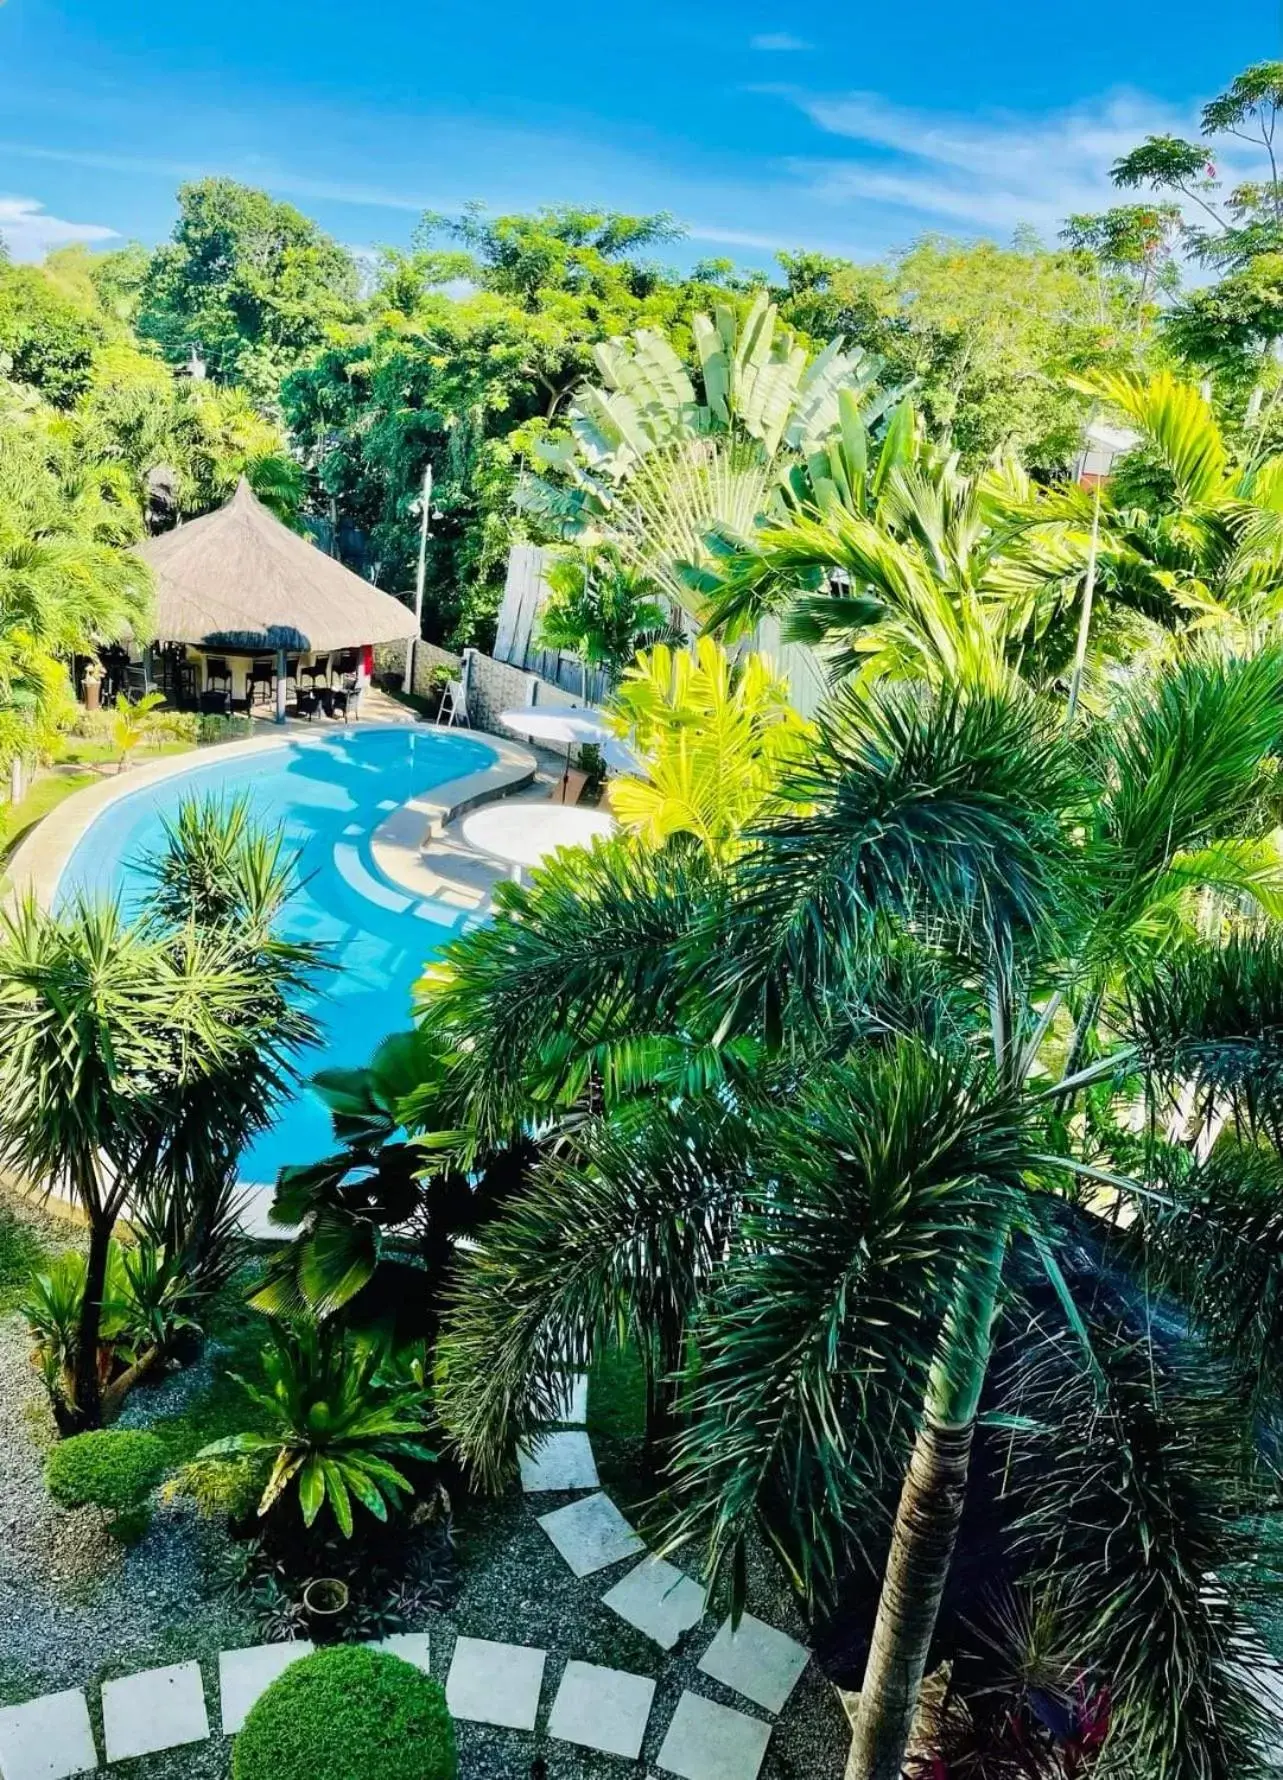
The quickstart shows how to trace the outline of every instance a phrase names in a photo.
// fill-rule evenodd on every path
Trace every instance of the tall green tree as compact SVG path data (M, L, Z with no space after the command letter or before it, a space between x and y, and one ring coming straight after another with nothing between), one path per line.
M1202 658L1127 686L1100 718L1066 731L1063 707L1010 682L848 688L825 714L814 745L725 877L701 877L680 845L542 878L454 951L432 1011L488 1078L477 1112L515 1118L524 1105L600 1121L570 1141L581 1160L548 1166L461 1267L444 1409L463 1451L489 1473L547 1408L559 1354L585 1355L622 1325L677 1367L687 1340L696 1354L669 1472L686 1504L676 1531L706 1539L714 1572L760 1528L780 1546L804 1592L823 1595L843 1552L870 1535L868 1508L904 1462L856 1734L852 1775L898 1778L948 1574L1015 1236L1045 1271L1085 1379L1102 1365L1068 1289L1050 1189L1093 1180L1127 1196L1126 1139L1064 1117L1092 1086L1122 1106L1144 1089L1119 1039L1100 1029L1095 984L1145 976L1173 945L1192 943L1200 907L1278 895L1279 865L1262 874L1263 806L1280 734L1277 657ZM1155 1775L1210 1775L1251 1767L1259 1721L1235 1665L1231 1615L1180 1583L1174 1545L1170 1611L1150 1660L1110 1645L1127 1753L1150 1750ZM1073 1021L1094 1002L1089 1062L1069 1064ZM1088 1662L1107 1647L1085 1609L1075 1621ZM1190 1673L1184 1718L1166 1688L1170 1664ZM643 1141L673 1152L674 1178L640 1160ZM572 1251L565 1239L569 1203L585 1207ZM674 1146L672 1120L688 1118L697 1134ZM803 1092L795 1123L779 1110ZM665 1272L662 1293L639 1259Z
M358 279L351 255L293 207L231 180L211 178L183 186L179 193L180 214L171 240L154 253L140 297L137 324L143 338L154 341L171 364L181 363L195 347L217 381L242 384L257 401L273 404L281 377L326 341L330 334L355 318Z
M418 545L417 502L428 462L434 473L434 515L428 555L425 632L437 641L485 641L499 603L510 546L520 532L512 497L524 463L592 366L600 342L650 324L689 349L689 319L708 288L662 271L641 256L668 235L667 220L564 210L488 218L473 210L457 223L426 217L414 254L389 259L370 301L368 321L349 342L330 348L284 381L281 400L294 437L309 467L318 517L336 527L336 549L394 591L412 584Z
M997 453L1014 453L1028 468L1054 473L1070 466L1079 448L1086 405L1065 385L1066 374L1126 360L1134 350L1126 296L1084 256L1067 250L1048 251L1032 240L1006 247L931 236L913 244L886 264L860 265L812 254L783 255L784 285L774 293L784 319L819 341L839 335L881 361L885 387L911 386L932 437L950 441L968 471L976 469Z

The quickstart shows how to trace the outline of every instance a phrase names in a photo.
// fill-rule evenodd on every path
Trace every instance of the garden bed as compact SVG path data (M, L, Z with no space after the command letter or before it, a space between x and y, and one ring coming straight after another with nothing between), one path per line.
M212 1723L217 1717L217 1653L262 1639L253 1616L217 1584L236 1542L184 1502L162 1503L142 1540L127 1549L113 1541L95 1510L64 1512L51 1504L42 1475L54 1427L14 1297L32 1263L47 1251L79 1240L75 1226L54 1223L24 1203L4 1203L0 1221L0 1705L69 1687L84 1687L96 1714L100 1682L152 1666L195 1659L202 1664ZM712 1615L672 1653L665 1653L600 1604L630 1562L577 1581L535 1520L568 1498L521 1495L515 1486L501 1498L456 1504L457 1589L446 1610L423 1612L413 1628L432 1634L432 1672L445 1681L457 1634L536 1646L548 1651L537 1735L458 1724L462 1780L513 1780L542 1754L549 1780L604 1780L621 1772L620 1762L546 1737L543 1731L564 1663L573 1657L654 1677L658 1683L644 1757L652 1763L683 1686L742 1709L744 1702L695 1668L716 1622ZM265 1324L233 1294L213 1322L211 1339L197 1364L133 1393L118 1425L152 1430L164 1441L174 1466L189 1460L204 1444L246 1423L245 1399L230 1372L249 1367ZM781 1718L762 1770L763 1780L841 1780L847 1737L835 1692L812 1665ZM616 1362L600 1369L590 1388L590 1430L600 1456L603 1483L644 1529L646 1481L640 1462L638 1376L629 1364ZM216 1734L208 1742L141 1759L120 1769L141 1780L227 1780L231 1743ZM752 1577L750 1605L764 1618L799 1637L806 1636L786 1591L763 1564Z

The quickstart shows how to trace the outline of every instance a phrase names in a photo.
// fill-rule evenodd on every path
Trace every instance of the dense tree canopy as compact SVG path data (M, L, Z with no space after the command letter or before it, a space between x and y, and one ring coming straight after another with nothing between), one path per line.
M293 207L227 179L207 179L180 189L180 216L171 240L153 254L140 292L139 330L176 364L195 346L219 380L244 384L260 401L273 402L281 375L323 342L329 329L353 317L357 293L356 269L351 255Z

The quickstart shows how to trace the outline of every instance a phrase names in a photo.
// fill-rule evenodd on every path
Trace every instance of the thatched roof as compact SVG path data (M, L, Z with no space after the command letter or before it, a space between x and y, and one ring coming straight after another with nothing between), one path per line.
M258 500L244 479L226 506L147 542L138 548L154 571L156 582L154 634L162 641L183 642L224 650L332 650L410 638L417 632L413 613L393 597L377 589L283 524Z

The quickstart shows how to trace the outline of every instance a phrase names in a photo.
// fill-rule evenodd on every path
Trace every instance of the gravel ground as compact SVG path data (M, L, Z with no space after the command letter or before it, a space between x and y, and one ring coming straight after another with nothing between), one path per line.
M20 1317L9 1314L0 1327L0 1704L67 1687L84 1686L96 1710L98 1683L110 1677L177 1660L210 1659L221 1648L251 1641L252 1629L242 1614L205 1594L204 1573L210 1534L186 1508L160 1508L143 1540L126 1550L109 1536L96 1510L67 1513L49 1502L41 1471L54 1431L42 1385L30 1362L28 1337ZM136 1764L138 1780L215 1780L227 1772L226 1750L221 1744ZM205 1384L203 1365L136 1396L121 1421L141 1427L153 1416L171 1413Z
M231 1605L209 1597L204 1574L213 1549L223 1539L181 1505L162 1507L139 1545L122 1550L92 1510L71 1514L53 1507L43 1487L42 1466L54 1429L22 1320L14 1314L0 1317L0 1706L66 1687L85 1687L96 1719L99 1683L114 1676L175 1661L201 1660L212 1720L217 1718L216 1652L256 1640L253 1624ZM746 1712L767 1716L695 1668L721 1617L714 1613L667 1654L600 1605L600 1598L629 1567L627 1563L577 1581L535 1521L571 1497L541 1496L527 1502L515 1489L499 1500L466 1506L456 1530L461 1584L449 1612L428 1615L434 1672L444 1683L457 1634L537 1645L549 1651L536 1736L459 1724L462 1780L526 1780L535 1755L544 1756L548 1780L597 1780L654 1773L654 1759L684 1686ZM658 1683L643 1760L635 1766L547 1738L546 1722L566 1661L573 1657L653 1676ZM801 1680L775 1730L760 1774L764 1780L841 1780L850 1736L835 1692L812 1666ZM216 1735L209 1741L125 1765L129 1780L229 1780L230 1742ZM201 1363L131 1397L120 1425L144 1427L154 1418L182 1413L205 1389L218 1357L213 1349ZM772 1564L750 1567L750 1610L804 1640L805 1628ZM628 1492L606 1472L605 1483L625 1506ZM611 1455L611 1441L594 1436L602 1458Z
M545 1757L548 1780L614 1780L625 1772L650 1772L681 1692L686 1687L753 1715L769 1716L696 1669L720 1619L713 1613L667 1654L601 1605L600 1597L629 1569L631 1560L580 1581L573 1577L536 1521L536 1517L574 1498L547 1495L528 1503L515 1493L468 1513L458 1530L463 1583L453 1608L433 1621L433 1670L444 1681L457 1633L539 1646L549 1651L536 1736L462 1723L458 1727L462 1780L523 1780L536 1753ZM577 1658L653 1676L658 1682L642 1762L636 1766L545 1737L546 1721L567 1659ZM841 1780L850 1736L835 1692L812 1665L804 1675L778 1722L761 1771L762 1780ZM750 1577L749 1608L804 1641L806 1632L787 1593L762 1563Z

